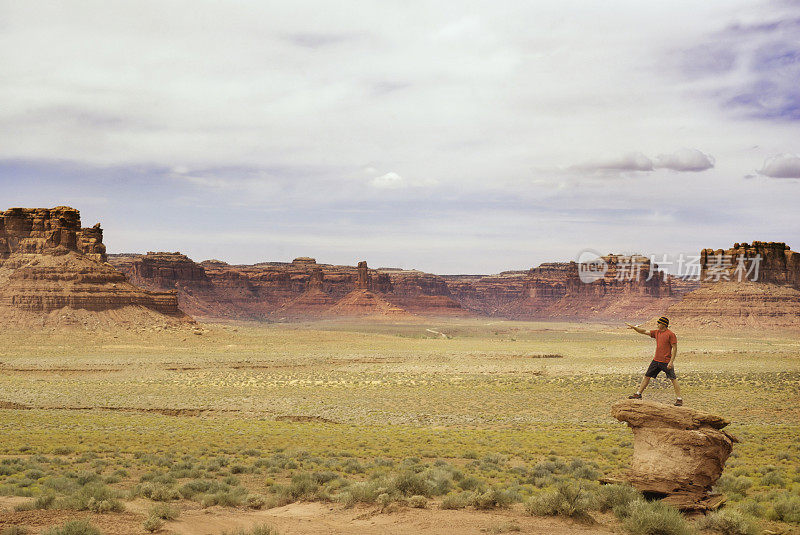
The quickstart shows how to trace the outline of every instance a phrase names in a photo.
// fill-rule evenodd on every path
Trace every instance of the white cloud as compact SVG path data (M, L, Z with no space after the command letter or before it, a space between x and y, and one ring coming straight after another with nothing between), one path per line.
M406 187L408 185L405 179L395 172L388 172L387 174L372 178L369 182L373 187L381 189L397 189Z
M659 168L664 168L681 172L694 172L703 171L714 167L715 161L713 157L696 149L684 148L670 154L661 154L656 158L654 167Z
M761 169L757 172L762 175L774 178L800 178L800 156L786 153L774 156L766 161Z

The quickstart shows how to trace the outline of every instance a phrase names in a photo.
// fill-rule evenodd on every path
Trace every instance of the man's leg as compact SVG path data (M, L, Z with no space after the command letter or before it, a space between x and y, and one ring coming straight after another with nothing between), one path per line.
M648 385L650 381L650 377L645 375L643 378L637 391L638 394L642 394Z
M681 394L680 388L679 386L676 378L670 378L671 381L675 391L677 400L678 399L682 399Z

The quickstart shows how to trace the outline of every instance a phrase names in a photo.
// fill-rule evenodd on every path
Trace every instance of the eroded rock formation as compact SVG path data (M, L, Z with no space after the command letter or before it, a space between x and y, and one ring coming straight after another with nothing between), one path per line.
M308 257L295 258L291 263L268 262L251 265L231 265L217 260L198 263L179 253L150 253L143 255L110 255L109 260L139 285L155 290L174 289L178 291L181 308L195 316L212 318L217 317L252 319L299 319L334 315L363 315L396 314L400 306L387 301L392 291L392 282L389 275L370 269L364 261L355 266L341 266L317 263L315 259ZM337 308L332 308L345 297L349 298ZM360 294L352 294L356 290L362 290Z
M41 208L11 208L5 211L0 211L0 260L15 253L34 254L44 254L60 248L78 252L101 262L106 262L106 249L102 242L102 230L99 223L90 228L81 228L80 213L75 208L60 206L51 209Z
M704 327L785 327L800 328L800 255L781 242L757 242L736 244L730 249L703 249L700 259L700 287L684 296L682 300L672 305L666 313L677 325Z
M742 282L746 281L787 285L800 289L800 253L790 250L789 246L782 242L769 242L755 241L750 244L746 243L735 243L733 247L725 250L721 249L704 249L701 253L701 280L709 282L726 281Z
M625 400L612 405L612 416L622 422L626 422L633 432L634 437L631 467L627 477L628 481L640 491L662 497L665 501L685 510L703 510L709 508L714 501L710 495L711 488L721 475L726 461L737 439L723 430L729 423L726 419L694 409L638 400Z
M626 318L660 313L677 300L672 291L670 278L663 275L655 264L651 264L650 259L642 256L607 255L601 258L604 269L591 276L581 277L580 266L577 262L545 263L529 271L525 279L522 297L507 304L501 309L505 316L519 319L536 318L592 319L615 318Z
M371 269L364 260L355 266L318 264L314 258L300 257L290 263L268 262L251 265L231 265L218 260L195 263L180 253L149 253L145 255L110 255L110 261L129 276L138 285L155 290L178 289L181 308L196 316L250 318L254 319L328 316L333 305L355 290L367 290L393 307L417 315L442 316L484 315L522 319L633 319L652 313L660 314L678 298L671 286L672 282L657 276L645 281L649 266L649 259L636 256L632 267L622 267L629 257L608 255L609 269L604 278L589 284L580 281L576 263L548 263L527 271L509 271L494 275L436 275L415 270L385 268ZM630 282L623 272L637 269L646 275ZM361 306L346 306L332 310L360 310ZM359 299L364 305L375 301L371 299Z
M12 321L20 324L44 318L49 314L65 309L95 312L115 311L114 318L125 322L125 314L119 313L124 308L138 319L163 315L182 319L186 316L179 310L176 292L152 292L141 289L128 282L125 275L106 262L106 251L100 225L89 228L81 228L79 211L69 207L58 207L50 209L33 209L13 208L0 213L0 316L5 322Z

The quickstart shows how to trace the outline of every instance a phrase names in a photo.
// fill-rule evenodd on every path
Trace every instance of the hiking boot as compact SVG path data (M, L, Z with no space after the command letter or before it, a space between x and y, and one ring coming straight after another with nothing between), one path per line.
M642 395L638 393L631 394L633 395L628 396L628 399L642 399Z
M676 406L682 406L683 404L683 400L681 399L676 399L676 400L674 404Z

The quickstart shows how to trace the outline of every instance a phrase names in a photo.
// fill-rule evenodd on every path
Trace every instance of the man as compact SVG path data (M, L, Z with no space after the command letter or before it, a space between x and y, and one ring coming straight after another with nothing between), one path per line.
M644 376L636 393L631 395L628 399L641 399L643 392L648 385L651 378L655 378L662 370L670 380L674 388L676 395L675 406L683 406L683 401L674 370L674 362L677 355L677 339L675 334L668 329L669 321L667 317L662 317L657 321L658 329L648 331L637 326L626 323L628 327L640 333L656 339L656 347L655 356Z

